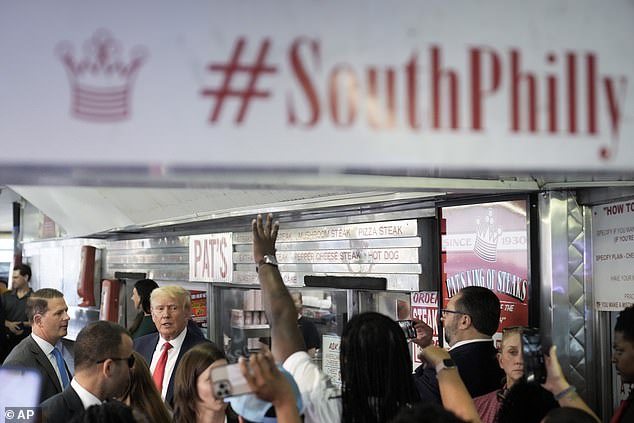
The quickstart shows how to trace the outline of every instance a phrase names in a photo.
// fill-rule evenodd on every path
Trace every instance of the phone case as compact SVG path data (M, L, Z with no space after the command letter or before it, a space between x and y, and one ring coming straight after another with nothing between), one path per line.
M415 338L418 335L414 326L414 321L410 320L400 320L398 321L397 321L404 333L406 338L409 339Z
M246 380L242 374L238 363L214 368L211 371L211 376L213 387L213 391L216 398L220 399L231 396L243 395L252 392Z

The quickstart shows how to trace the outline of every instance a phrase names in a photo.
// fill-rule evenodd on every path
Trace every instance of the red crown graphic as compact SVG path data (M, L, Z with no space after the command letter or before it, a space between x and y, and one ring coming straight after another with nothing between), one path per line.
M73 45L69 42L61 42L55 50L64 65L68 76L72 92L71 107L71 112L79 118L94 121L117 121L127 119L130 113L130 101L132 86L139 70L148 56L147 49L140 46L131 49L128 63L122 60L122 50L121 43L113 37L108 29L98 29L91 38L84 43L82 58L75 58Z

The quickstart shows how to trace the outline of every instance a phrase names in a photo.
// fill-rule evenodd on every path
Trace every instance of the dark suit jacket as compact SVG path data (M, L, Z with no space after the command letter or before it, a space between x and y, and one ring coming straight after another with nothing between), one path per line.
M83 405L75 390L69 385L63 392L55 395L45 401L41 405L42 423L67 423L76 415L84 411Z
M41 402L63 391L56 373L51 363L46 355L30 335L19 343L11 352L4 362L4 365L16 366L36 369L42 375L42 383L40 401Z
M187 328L187 332L174 366L174 370L170 376L165 400L168 404L173 405L175 372L182 357L189 349L202 342L211 342L206 340L200 331L196 332ZM148 368L151 364L153 355L159 340L159 332L154 333L143 336L134 340L134 349L145 358Z
M483 395L500 388L503 384L502 380L505 375L503 371L499 366L493 341L488 342L478 342L466 344L451 350L449 354L457 365L459 373L469 392L472 397ZM421 366L416 369L414 379L422 400L441 402L440 394L435 370Z

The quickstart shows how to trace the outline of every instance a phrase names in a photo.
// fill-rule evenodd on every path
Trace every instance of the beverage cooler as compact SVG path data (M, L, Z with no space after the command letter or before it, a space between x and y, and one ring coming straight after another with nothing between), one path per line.
M234 287L225 286L216 288L216 313L218 317L215 338L218 342L222 341L225 350L230 360L261 349L263 345L270 346L270 328L262 306L261 293L259 287ZM290 288L291 293L301 292L303 303L301 310L303 317L316 326L320 339L325 335L341 335L344 322L346 322L350 312L348 306L350 291L341 289Z
M334 380L338 381L339 345L344 325L352 315L367 311L376 311L389 316L396 320L400 317L406 319L410 318L409 308L411 294L407 292L394 292L382 290L368 290L305 286L303 287L288 287L291 294L301 293L302 303L298 314L317 328L319 340L314 359ZM262 306L261 292L258 287L235 287L225 286L215 286L215 313L217 320L215 338L217 343L222 343L230 361L235 361L238 357L261 349L263 345L270 346L270 328Z

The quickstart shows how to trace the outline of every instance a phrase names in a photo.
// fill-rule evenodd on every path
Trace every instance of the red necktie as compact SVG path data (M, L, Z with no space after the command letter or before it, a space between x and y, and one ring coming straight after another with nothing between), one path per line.
M166 364L168 356L168 352L173 346L168 342L163 345L163 350L160 356L153 374L153 379L158 390L159 394L161 394Z
M620 420L622 415L629 404L629 399L627 400L623 400L620 405L617 409L614 415L610 421L612 423L618 423Z

